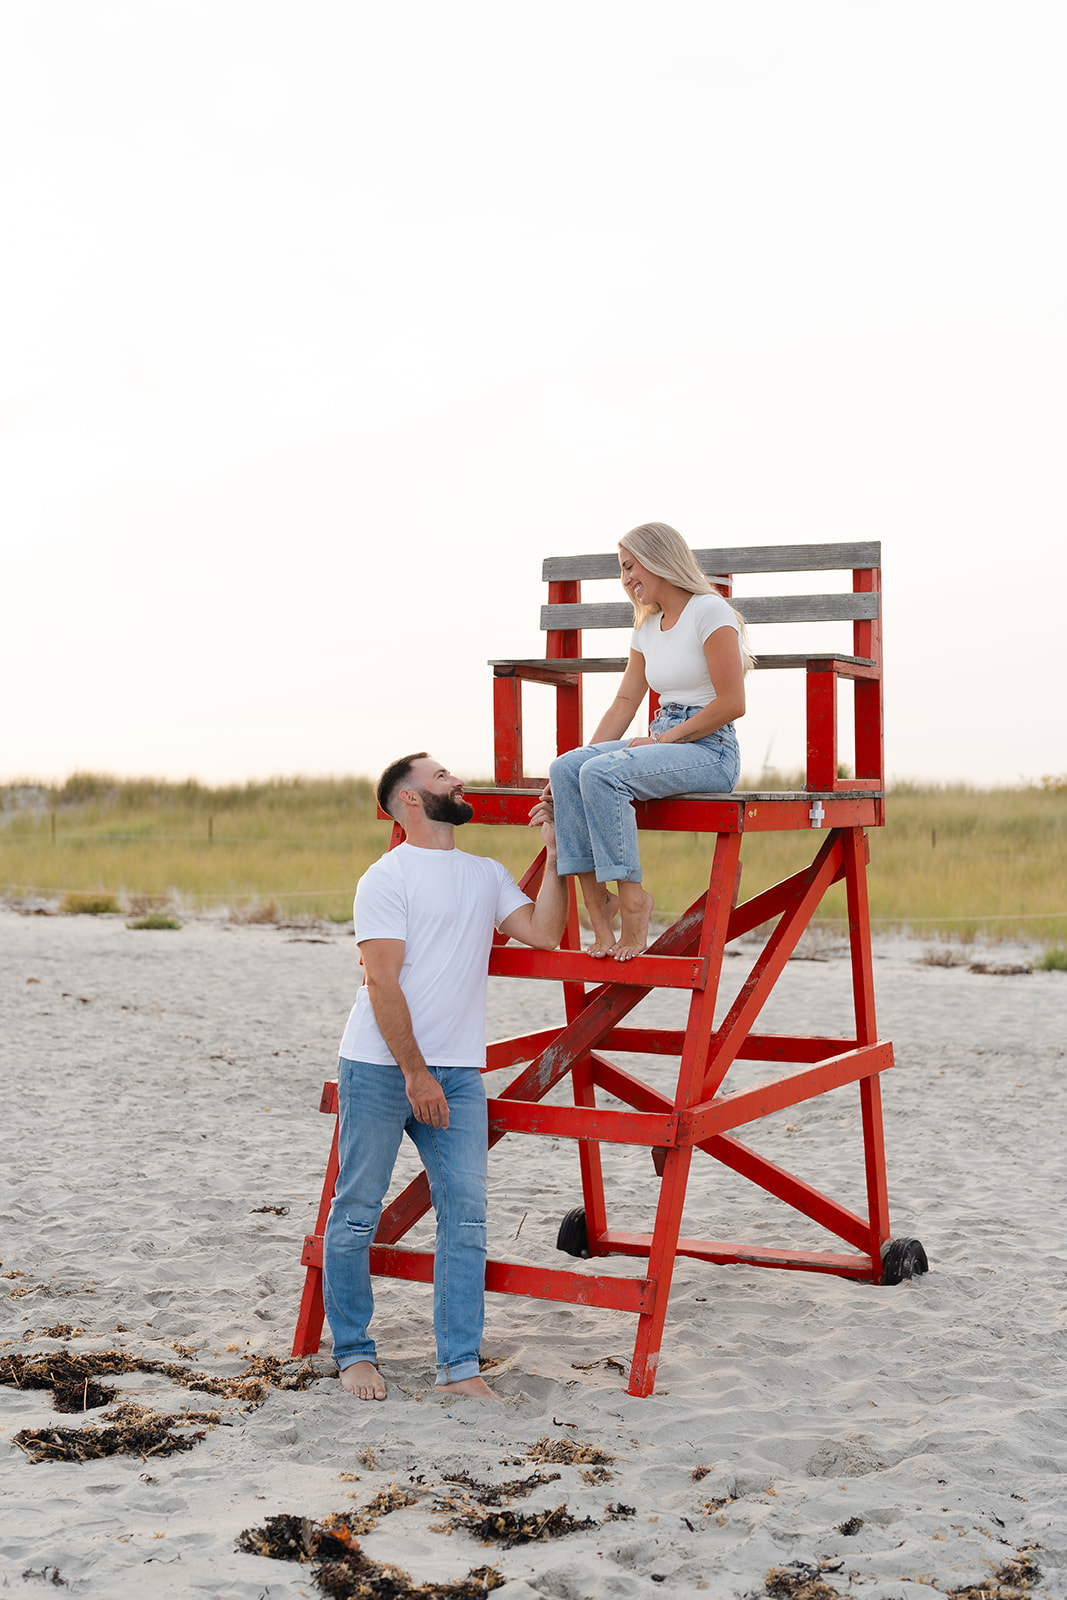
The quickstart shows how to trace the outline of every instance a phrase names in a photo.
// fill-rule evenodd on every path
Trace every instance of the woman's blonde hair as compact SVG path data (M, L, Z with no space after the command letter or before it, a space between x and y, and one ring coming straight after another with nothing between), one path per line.
M701 570L690 548L674 528L664 523L652 522L636 527L620 540L618 547L634 556L651 572L690 594L715 594L725 599ZM739 625L743 667L746 674L757 660L750 648L747 626L739 613L731 606ZM634 612L634 626L638 627L649 617L658 613L661 608L657 605L644 605L631 596Z

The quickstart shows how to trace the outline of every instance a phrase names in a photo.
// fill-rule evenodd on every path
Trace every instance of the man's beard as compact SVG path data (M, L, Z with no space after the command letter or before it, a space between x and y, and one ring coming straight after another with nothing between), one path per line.
M435 794L425 790L419 791L424 805L424 814L429 821L446 823L458 826L467 823L474 814L473 808L467 801L452 795Z

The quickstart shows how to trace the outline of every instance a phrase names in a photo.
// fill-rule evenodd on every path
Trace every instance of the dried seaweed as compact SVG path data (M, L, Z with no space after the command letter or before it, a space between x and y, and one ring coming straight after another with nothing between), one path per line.
M796 1562L785 1568L770 1568L765 1577L765 1592L777 1600L840 1600L840 1592L823 1581L820 1575L822 1569L805 1562Z
M320 1563L311 1578L324 1594L338 1600L479 1600L506 1581L495 1567L474 1568L465 1579L455 1583L413 1584L407 1573L388 1563L377 1563L365 1555L353 1535L355 1518L349 1513L337 1513L324 1518L321 1523L288 1513L268 1518L263 1526L244 1530L236 1541L238 1551L303 1564Z
M63 1400L56 1399L56 1410L85 1410L83 1400L74 1393L82 1394L87 1380L139 1371L165 1376L189 1389L259 1405L273 1389L304 1390L321 1375L308 1363L289 1373L279 1356L245 1356L246 1372L232 1377L213 1377L174 1363L134 1357L117 1350L78 1354L66 1349L30 1356L17 1353L0 1359L0 1384L9 1384L21 1389L50 1389ZM89 1405L105 1404L115 1398L114 1392L100 1387L96 1391L102 1398L89 1401Z
M1042 1573L1025 1552L1019 1552L1015 1558L994 1570L990 1577L977 1584L948 1591L949 1600L1019 1600L1041 1581Z
M377 1563L356 1550L349 1552L343 1560L323 1565L315 1575L316 1585L332 1600L482 1600L491 1591L501 1586L506 1580L496 1567L482 1567L471 1570L465 1579L450 1583L413 1584L407 1573L388 1563Z
M352 1544L349 1529L339 1522L331 1531L307 1518L284 1513L266 1519L265 1525L242 1530L236 1541L238 1550L274 1559L307 1563L319 1560L333 1560L346 1554Z
M453 1520L453 1527L461 1527L473 1534L484 1543L497 1543L509 1548L523 1544L557 1538L574 1532L594 1529L599 1525L590 1518L579 1520L570 1516L565 1502L548 1511L525 1514L507 1511L491 1511L482 1517L473 1512L456 1516Z
M417 1503L420 1495L414 1492L398 1489L394 1483L390 1489L380 1491L367 1505L352 1512L331 1514L322 1519L322 1526L331 1530L341 1528L348 1533L359 1535L367 1534L375 1527L382 1516Z
M527 1458L546 1463L568 1465L580 1464L609 1466L614 1464L614 1458L593 1445L571 1440L552 1440L544 1435L524 1452Z
M505 1500L525 1497L535 1488L545 1483L560 1480L560 1473L547 1474L536 1472L522 1479L514 1479L497 1485L481 1484L465 1472L444 1475L444 1482L458 1485L468 1490L470 1495L485 1506L499 1505Z
M80 1429L26 1429L15 1435L13 1442L25 1451L33 1464L49 1461L84 1461L122 1454L147 1456L168 1456L178 1451L190 1450L204 1435L203 1431L188 1435L177 1435L170 1431L170 1424L186 1422L186 1417L150 1413L137 1419L106 1427L87 1426Z

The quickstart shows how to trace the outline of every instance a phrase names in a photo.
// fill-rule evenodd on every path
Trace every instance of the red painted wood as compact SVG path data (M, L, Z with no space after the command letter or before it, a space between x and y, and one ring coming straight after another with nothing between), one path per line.
M885 1043L864 1046L799 1073L765 1083L744 1091L717 1096L713 1102L682 1113L678 1134L679 1142L700 1143L712 1136L760 1119L795 1104L888 1069L893 1065L892 1046Z
M634 986L647 990L651 988L703 988L706 964L702 959L672 958L660 956L640 956L622 965L607 966L606 961L577 951L544 951L513 944L495 947L491 953L489 969L492 975L578 981L588 984L603 984L606 971L610 971L613 985Z
M576 675L576 681L559 686L556 699L557 755L578 747L583 741L583 688L581 675ZM553 660L581 658L581 630L552 630L547 635L546 657ZM579 603L581 596L580 582L576 580L549 583L549 604Z
M523 781L523 755L521 681L516 677L493 679L494 726L496 731L494 774L497 785L521 786Z
M842 862L840 838L835 830L825 841L810 869L799 876L798 893L789 909L783 913L715 1037L714 1058L705 1082L705 1099L717 1090L769 996L826 890L839 874Z
M828 1273L847 1277L870 1278L870 1260L866 1255L763 1248L721 1242L693 1240L680 1237L675 1251L676 1255L720 1265L749 1265ZM611 1253L640 1257L649 1255L651 1235L612 1232L605 1235L604 1244Z
M853 623L854 653L860 653L857 647L862 644L864 655L874 659L878 664L870 676L856 682L854 707L856 772L858 776L876 777L884 788L884 745L882 667L882 621L880 613L878 619ZM881 569L861 569L853 572L853 592L881 593Z
M807 759L806 767L807 787L812 791L832 790L837 783L837 678L831 669L820 664L810 663L806 677Z
M491 1292L514 1293L572 1303L595 1305L617 1310L640 1312L650 1299L645 1280L570 1272L489 1260L486 1269L486 1289ZM434 1252L400 1248L386 1248L372 1244L370 1254L372 1274L428 1283L433 1280Z
M601 1154L599 1140L584 1137L579 1144L579 1161L588 1245L591 1257L600 1254L599 1240L606 1230L607 1222ZM596 1097L591 1056L587 1053L574 1066L571 1073L575 1106L587 1111L596 1112Z
M678 1122L677 1116L647 1116L642 1113L621 1111L616 1108L548 1105L534 1101L488 1099L489 1128L497 1133L511 1132L581 1140L600 1139L623 1145L646 1145L673 1144L677 1138Z

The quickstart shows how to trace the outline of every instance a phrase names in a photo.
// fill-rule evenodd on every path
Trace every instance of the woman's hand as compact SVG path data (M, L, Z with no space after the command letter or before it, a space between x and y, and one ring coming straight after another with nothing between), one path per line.
M630 749L654 744L664 742L662 739L654 739L649 736L642 736L631 739L626 747Z

